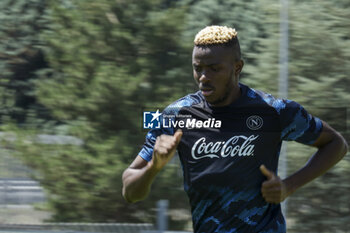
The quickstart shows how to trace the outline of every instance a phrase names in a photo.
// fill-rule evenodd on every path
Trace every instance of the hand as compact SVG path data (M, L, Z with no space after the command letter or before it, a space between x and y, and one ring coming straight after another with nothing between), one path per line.
M262 183L262 186L261 191L264 198L266 202L274 204L277 204L283 201L288 195L287 196L287 191L285 183L281 180L279 176L278 176L273 172L269 170L263 165L260 166L260 171L261 171L263 175L267 177L267 180Z
M150 163L150 166L158 171L160 170L171 160L175 153L177 147L181 139L182 135L183 134L181 130L177 130L173 136L171 135L167 135L163 134L157 137L154 147L153 155L152 159Z

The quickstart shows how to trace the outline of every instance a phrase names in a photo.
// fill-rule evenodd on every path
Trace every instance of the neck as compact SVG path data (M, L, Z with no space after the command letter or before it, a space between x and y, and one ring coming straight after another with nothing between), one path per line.
M218 101L218 103L214 103L210 104L211 106L216 107L222 107L230 105L232 103L238 99L241 95L241 89L238 83L234 85L233 85L232 89L230 89L229 93L226 95L225 96L223 100Z

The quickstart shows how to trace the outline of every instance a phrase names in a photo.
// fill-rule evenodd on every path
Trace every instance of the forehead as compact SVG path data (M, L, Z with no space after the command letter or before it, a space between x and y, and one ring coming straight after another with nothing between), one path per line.
M193 50L192 59L193 64L201 64L206 65L210 64L231 63L233 60L233 52L231 48L225 46L219 45L217 46L195 46Z

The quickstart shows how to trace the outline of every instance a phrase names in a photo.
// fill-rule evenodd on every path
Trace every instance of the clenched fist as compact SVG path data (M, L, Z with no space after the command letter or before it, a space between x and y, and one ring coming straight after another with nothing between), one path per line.
M283 201L288 195L287 196L287 191L285 183L281 180L279 176L278 176L273 172L269 170L263 165L260 165L260 170L264 176L266 176L267 180L262 183L261 191L264 198L266 202L274 204L277 204Z
M174 135L166 135L164 134L157 137L154 147L153 156L151 161L150 164L151 167L157 170L160 170L171 160L175 153L177 147L181 139L182 135L183 134L181 130L177 130Z

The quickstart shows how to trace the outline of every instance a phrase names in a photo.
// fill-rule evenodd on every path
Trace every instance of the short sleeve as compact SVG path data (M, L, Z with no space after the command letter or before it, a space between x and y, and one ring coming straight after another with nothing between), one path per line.
M281 136L281 140L292 141L296 141L305 144L310 145L314 143L319 136L321 132L323 127L322 122L319 118L313 116L306 111L303 106L296 102L288 100L283 100L284 104L282 109L280 109Z
M167 122L171 121L175 121L177 115L182 107L190 106L194 104L199 103L201 99L198 94L200 92L196 92L198 93L188 95L174 102L165 108L160 117L161 125L160 123L160 128L150 130L146 136L145 142L140 152L139 151L139 156L140 156L147 161L151 161L153 152L154 145L157 137L163 134L173 135L175 131L173 126L168 124L162 125L163 119Z
M150 160L151 162L153 151L154 145L157 137L163 134L165 134L172 135L174 132L173 128L163 128L161 125L161 128L157 129L152 129L147 133L145 138L145 142L140 152L139 151L139 156L140 156L145 160L149 162ZM160 118L161 118L162 121L162 115Z

